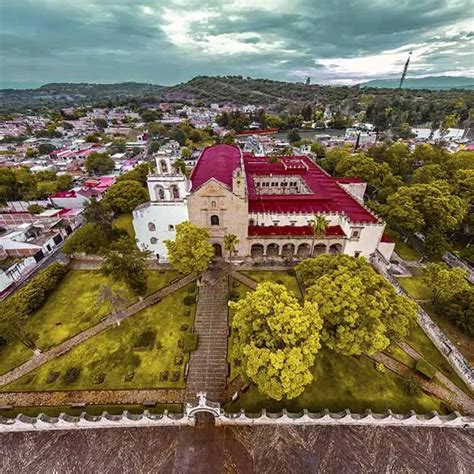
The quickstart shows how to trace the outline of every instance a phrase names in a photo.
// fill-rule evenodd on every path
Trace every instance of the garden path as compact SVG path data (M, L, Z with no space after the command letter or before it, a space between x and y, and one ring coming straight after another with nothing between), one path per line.
M199 342L197 350L191 353L186 381L186 402L195 402L197 392L206 392L208 400L224 403L228 368L227 355L228 321L228 267L223 264L215 264L203 274L199 288L199 297L196 310L195 329L199 336Z
M383 364L386 367L399 375L407 378L411 378L417 382L424 391L431 394L457 409L461 409L463 413L474 414L474 400L469 397L465 394L461 397L447 389L441 386L427 380L403 364L385 354L379 352L371 356L372 359Z
M128 390L79 390L36 392L10 392L0 393L0 406L7 407L11 406L13 407L38 406L42 407L53 406L77 405L82 404L91 405L95 404L102 405L138 404L142 405L163 404L181 404L184 399L184 389L130 389Z
M31 359L24 363L0 376L0 386L6 385L16 380L29 372L62 355L69 351L76 346L114 325L119 323L127 319L137 313L158 302L163 298L168 295L187 285L196 279L195 275L190 274L178 280L124 309L105 317L97 324L78 334L49 350L42 353L35 354Z

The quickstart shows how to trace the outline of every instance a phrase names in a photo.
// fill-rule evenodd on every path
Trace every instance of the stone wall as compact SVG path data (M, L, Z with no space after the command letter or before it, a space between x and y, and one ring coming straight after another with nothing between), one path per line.
M11 432L113 428L171 426L194 426L196 413L205 412L213 414L217 426L230 425L324 425L330 426L341 425L401 426L410 427L439 427L474 428L474 416L463 416L456 412L446 415L440 415L435 412L419 415L412 411L403 415L395 414L390 411L382 414L375 414L368 410L361 414L353 413L349 410L337 413L332 413L327 410L317 413L311 413L305 410L301 413L289 413L285 410L279 413L269 413L263 410L259 413L246 414L244 411L236 413L228 413L215 404L197 407L188 405L185 413L176 414L166 412L162 414L153 414L147 411L141 414L132 414L126 411L119 415L112 415L105 412L101 415L95 416L84 413L79 416L74 416L62 414L57 417L53 417L42 414L35 417L19 415L15 419L0 417L0 433Z
M426 311L420 306L418 306L418 323L433 343L447 360L456 372L470 389L474 391L474 373L472 369L461 353L433 321ZM373 260L374 267L389 280L390 283L394 286L398 293L409 297L396 278L391 275L384 266Z

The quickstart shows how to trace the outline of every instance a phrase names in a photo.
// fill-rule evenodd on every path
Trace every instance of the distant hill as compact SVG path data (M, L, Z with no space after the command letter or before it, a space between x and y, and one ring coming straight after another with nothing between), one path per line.
M440 90L460 89L469 90L474 90L474 78L466 77L444 76L428 76L430 77L421 78L405 79L403 86L404 89L417 89ZM360 84L361 87L386 88L399 88L400 78L395 79L390 79L374 80L366 82Z
M27 108L39 109L42 107L64 107L85 104L105 103L109 101L114 101L137 97L156 96L163 87L158 85L132 82L108 84L80 83L53 83L47 84L35 89L4 89L0 90L0 107L15 110L21 110Z

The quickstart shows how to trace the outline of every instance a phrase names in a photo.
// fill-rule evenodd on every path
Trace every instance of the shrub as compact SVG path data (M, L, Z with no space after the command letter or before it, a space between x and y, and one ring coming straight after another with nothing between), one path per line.
M384 364L380 362L376 362L375 365L375 369L379 372L383 374L386 370Z
M197 349L198 345L198 334L194 333L185 333L187 334L183 334L183 351L186 352L191 352Z
M193 305L195 303L196 299L194 295L188 295L183 298L183 303L187 306Z
M7 299L0 303L0 314L17 318L23 318L28 316L43 305L49 295L56 287L62 278L68 271L67 267L57 262L52 264L45 269L41 271L24 287L20 289Z
M232 287L237 288L240 286L240 282L236 280L234 280L232 284Z
M231 291L229 297L231 301L236 301L238 300L240 295L239 294L239 293L235 291Z
M106 374L101 372L99 372L93 376L92 383L95 384L99 384L103 383L106 377Z
M148 329L146 330L140 334L136 340L134 347L137 348L146 348L151 349L153 346L155 342L156 337L156 333L153 329Z
M66 372L64 376L64 380L65 384L69 385L75 382L79 377L81 370L80 368L74 367L70 367Z
M187 293L191 294L194 294L195 290L194 286L190 286L189 288L188 286Z
M416 370L426 377L431 380L435 376L437 369L434 367L424 359L419 359L416 363L415 368Z
M178 371L173 371L171 375L171 381L174 382L178 382L180 378L180 372Z
M133 367L138 367L141 363L141 357L137 354L133 354L130 361L130 365Z
M54 383L58 378L60 376L60 372L50 372L48 375L46 382L48 384Z
M293 269L289 269L288 271L287 269L287 274L290 276L296 276L296 271Z
M411 378L406 378L402 379L402 384L407 394L411 396L419 395L421 392L421 390L418 384Z

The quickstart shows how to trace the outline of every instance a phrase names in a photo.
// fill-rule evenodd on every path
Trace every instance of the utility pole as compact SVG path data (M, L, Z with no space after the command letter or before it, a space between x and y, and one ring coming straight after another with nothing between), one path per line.
M410 60L412 52L410 50L408 58L405 64L402 76L400 82L399 86L399 90L401 90L406 76Z

